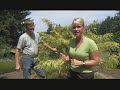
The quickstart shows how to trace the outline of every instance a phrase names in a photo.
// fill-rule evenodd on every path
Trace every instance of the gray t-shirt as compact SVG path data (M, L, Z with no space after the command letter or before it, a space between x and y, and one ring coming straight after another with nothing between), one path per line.
M36 57L38 54L38 45L41 41L42 44L43 41L39 34L35 32L34 31L31 37L26 33L22 34L19 38L17 46L18 49L22 49L23 50L23 54L28 55L30 55L32 57Z

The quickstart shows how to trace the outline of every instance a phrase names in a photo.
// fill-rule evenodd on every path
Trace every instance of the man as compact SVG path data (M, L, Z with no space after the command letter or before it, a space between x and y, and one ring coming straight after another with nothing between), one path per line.
M31 68L32 70L35 64L34 59L38 54L38 44L40 43L42 44L53 51L56 51L56 48L53 48L43 41L38 33L34 32L34 27L35 29L34 22L31 20L26 20L24 23L26 30L26 32L22 34L19 38L17 46L15 50L16 67L16 69L18 72L21 68L20 63L20 59L19 61L20 57L20 51L22 48L22 54L21 63L23 67L23 78L26 79L30 79ZM45 75L43 71L42 70L40 71L37 70L38 73L40 74L41 78L45 78Z

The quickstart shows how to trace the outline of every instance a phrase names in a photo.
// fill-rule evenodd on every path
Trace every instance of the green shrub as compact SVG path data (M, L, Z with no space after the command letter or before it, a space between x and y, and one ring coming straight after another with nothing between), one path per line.
M44 70L47 76L47 79L55 79L66 78L67 72L69 68L69 64L68 63L64 63L64 61L60 59L56 60L48 60L42 61L44 60L40 61L39 65L38 65L35 67L33 67L39 69L40 68Z
M113 69L117 68L117 67L119 64L119 59L118 61L119 56L115 55L111 55L108 59L104 60L101 59L101 62L99 64L100 67L104 69Z

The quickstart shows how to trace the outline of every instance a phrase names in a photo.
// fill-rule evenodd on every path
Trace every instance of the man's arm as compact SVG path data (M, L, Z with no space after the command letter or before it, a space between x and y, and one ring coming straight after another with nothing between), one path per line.
M20 51L17 47L15 50L15 54L16 66L16 70L19 71L21 67L20 68L20 64L19 55Z
M56 52L58 50L55 48L53 48L47 44L48 43L43 42L43 45L50 49L51 50Z

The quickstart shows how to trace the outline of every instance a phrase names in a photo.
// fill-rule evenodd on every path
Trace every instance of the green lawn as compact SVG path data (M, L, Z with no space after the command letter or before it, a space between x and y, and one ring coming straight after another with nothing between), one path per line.
M0 61L0 74L2 74L10 72L15 71L15 61Z

